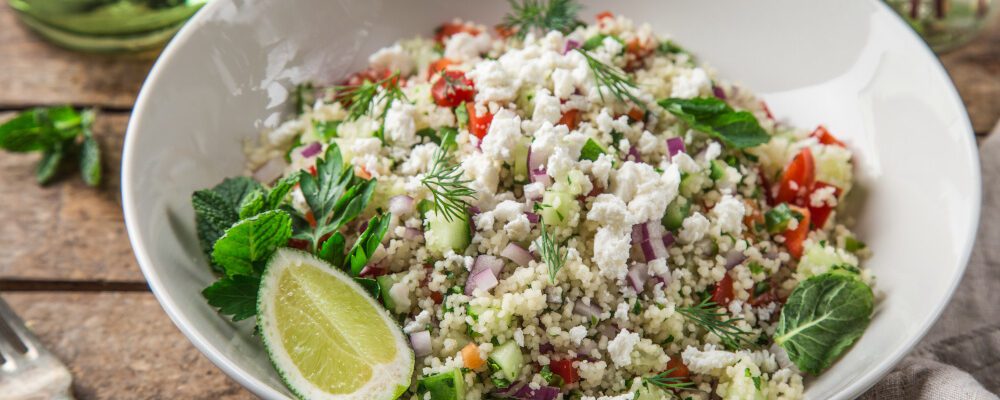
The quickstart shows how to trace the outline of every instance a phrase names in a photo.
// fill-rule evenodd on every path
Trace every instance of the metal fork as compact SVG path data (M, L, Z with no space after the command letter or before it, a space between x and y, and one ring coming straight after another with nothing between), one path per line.
M71 388L72 378L68 368L45 348L39 340L26 327L23 321L18 317L4 300L0 297L0 400L72 400Z

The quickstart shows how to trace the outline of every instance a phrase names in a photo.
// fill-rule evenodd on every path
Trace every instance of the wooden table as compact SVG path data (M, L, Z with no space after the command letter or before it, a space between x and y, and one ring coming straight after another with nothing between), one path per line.
M233 399L254 397L212 365L176 329L147 288L128 243L120 207L119 180L120 155L126 123L138 90L152 63L151 57L116 58L75 53L52 47L25 31L5 5L0 6L0 121L29 106L67 104L99 107L102 111L96 123L96 134L106 150L106 182L98 191L85 187L75 176L41 189L33 181L36 156L0 153L0 259L0 292L38 335L73 370L75 395L83 399ZM966 103L977 135L986 135L1000 117L1000 22L990 32L959 51L942 57Z

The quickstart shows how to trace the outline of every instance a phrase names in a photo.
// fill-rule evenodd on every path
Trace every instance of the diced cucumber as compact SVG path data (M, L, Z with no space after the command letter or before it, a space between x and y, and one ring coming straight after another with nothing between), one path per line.
M539 213L545 223L549 225L557 225L562 226L568 223L579 211L580 207L575 195L566 192L549 190L543 196L542 202L543 206Z
M698 193L700 193L704 184L706 176L702 173L691 173L683 176L679 188L680 193L685 196L692 196Z
M582 49L590 51L596 49L602 45L605 38L610 37L622 44L624 50L625 45L624 41L620 38L614 35L600 34L587 39L582 45Z
M432 210L434 206L432 201L425 199L421 199L417 204L417 209L422 218L426 218L427 212Z
M418 381L418 392L422 394L429 392L431 400L460 400L465 399L466 391L464 377L460 367L453 370L429 376Z
M718 180L725 176L725 173L727 166L723 161L717 159L711 161L710 168L710 173L709 177L714 181Z
M508 382L514 382L518 377L522 368L525 364L521 350L514 341L509 341L494 348L488 358L488 364L493 371Z
M767 229L769 233L776 234L786 231L788 225L792 219L798 219L802 218L802 215L792 210L787 203L782 203L777 206L767 211L764 216Z
M591 138L588 138L581 150L580 156L580 160L585 160L596 161L601 154L606 154L606 150L599 144Z
M674 231L681 228L683 221L690 214L690 201L681 196L677 196L667 207L665 213L660 222L669 230Z
M454 110L456 121L460 129L464 129L468 127L469 121L469 115L465 101L457 107Z
M466 303L466 314L470 316L475 320L478 320L479 315L480 315L486 310L490 308L486 307L473 305L470 303Z
M647 384L642 386L635 392L636 394L633 400L666 400L672 398L668 394L661 389L651 385Z
M444 214L432 209L425 212L425 219L427 227L424 235L427 249L433 253L440 255L446 254L448 250L453 250L460 254L464 252L471 240L471 236L468 213L465 212L449 221Z
M528 158L530 146L530 139L526 137L522 137L517 145L514 149L512 154L513 160L512 171L515 183L521 184L528 183L529 174L528 167Z
M399 281L398 273L393 275L383 275L376 277L383 303L387 310L391 312L395 312L395 303L390 294L390 290L392 286Z
M534 105L535 91L533 87L523 88L519 91L518 96L515 101L515 103L520 110L524 110L529 114L526 116L530 118L533 113Z

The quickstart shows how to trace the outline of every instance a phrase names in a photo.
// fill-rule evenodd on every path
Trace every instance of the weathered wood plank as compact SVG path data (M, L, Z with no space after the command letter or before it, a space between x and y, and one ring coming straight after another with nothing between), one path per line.
M991 26L981 35L965 46L952 52L942 55L941 59L952 78L968 110L974 131L983 135L988 134L1000 118L1000 13L998 13Z
M30 32L25 26L21 25L5 0L0 5L0 108L11 108L43 104L81 104L124 109L131 108L142 82L152 64L155 54L125 57L87 54L69 51L49 44Z
M250 399L254 397L225 375L196 350L171 322L150 293L4 293L4 297L50 350L66 363L73 375L75 396L79 399L209 399L215 400Z
M69 280L143 281L142 276L135 262L128 240L121 211L119 183L121 150L128 116L121 113L100 113L95 123L95 135L101 143L104 156L103 184L98 189L87 187L73 171L46 187L37 186L34 176L38 154L24 154L0 153L0 221L0 255L0 277ZM10 117L12 113L0 113L0 122Z

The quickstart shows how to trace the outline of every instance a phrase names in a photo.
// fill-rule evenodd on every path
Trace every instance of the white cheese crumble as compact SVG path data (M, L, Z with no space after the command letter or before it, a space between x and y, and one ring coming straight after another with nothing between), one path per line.
M626 329L622 329L614 339L608 342L607 348L613 363L618 367L624 367L632 364L632 359L631 354L633 349L640 339L639 334L630 332Z
M377 51L370 56L368 61L373 68L391 71L397 71L402 75L408 75L413 72L415 65L411 56L405 51L399 43L392 46L383 48Z

